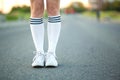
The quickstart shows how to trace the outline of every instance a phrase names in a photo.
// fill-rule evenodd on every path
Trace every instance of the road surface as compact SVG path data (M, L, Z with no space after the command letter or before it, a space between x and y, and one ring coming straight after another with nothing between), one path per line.
M79 15L63 15L62 26L61 33L56 53L58 57L59 67L55 68L40 68L36 69L31 67L32 59L34 56L33 51L35 50L30 31L29 26L29 22L24 21L0 23L0 80L120 80L120 24L118 23L106 22L98 22L94 19L89 18ZM45 42L45 52L47 49L47 40ZM45 33L45 39L47 39L46 35ZM45 28L46 30L46 25Z

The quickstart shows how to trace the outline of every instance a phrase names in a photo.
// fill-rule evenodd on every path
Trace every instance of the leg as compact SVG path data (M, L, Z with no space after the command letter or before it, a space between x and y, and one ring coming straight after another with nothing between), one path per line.
M55 53L56 47L58 40L60 32L61 24L60 16L59 11L60 0L47 0L47 7L48 17L49 15L48 20L48 41L49 45L48 52L52 52Z
M43 16L44 10L44 0L30 0L31 6L31 17L34 18L41 18Z
M54 67L58 66L57 60L56 60L55 56L56 56L55 52L59 37L60 33L61 25L61 20L59 10L60 0L47 0L47 5L48 19L48 25L47 29L48 35L48 45L49 43L48 48L48 53L46 57L46 64L44 65L49 66L56 66Z
M43 0L30 0L31 2L31 18L30 25L33 39L36 49L36 51L43 51L43 45L44 31L44 26L42 18L44 10L44 4Z
M47 0L47 8L48 16L55 16L59 15L60 5L60 0Z
M44 39L44 26L42 16L43 16L44 8L44 1L42 0L30 0L31 4L31 14L30 23L30 27L32 35L33 40L36 50L36 55L33 59L34 62L32 63L32 67L43 67L44 65L44 57L43 53L44 53L43 47Z

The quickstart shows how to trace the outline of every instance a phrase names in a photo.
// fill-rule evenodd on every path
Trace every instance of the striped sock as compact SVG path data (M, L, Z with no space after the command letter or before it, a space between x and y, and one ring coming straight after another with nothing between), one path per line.
M38 24L38 25L43 23L43 18L30 18L30 24L34 25L37 24Z
M48 22L50 23L54 23L61 22L61 16L51 16L49 17L48 18Z
M55 52L58 41L60 33L61 27L61 16L49 16L48 19L48 25L47 29L48 35L48 41L49 47L48 48L48 52L53 52L54 54L55 55L56 55Z
M38 51L44 52L43 48L44 40L44 27L43 18L30 18L30 27L32 35L33 41L37 52Z

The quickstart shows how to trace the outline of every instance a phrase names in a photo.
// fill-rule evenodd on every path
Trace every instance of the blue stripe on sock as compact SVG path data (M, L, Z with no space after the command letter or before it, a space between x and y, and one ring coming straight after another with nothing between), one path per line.
M49 16L49 18L58 18L62 16L52 16L54 17Z
M43 22L43 18L30 18L30 24L42 24Z
M53 17L48 17L48 22L53 23L61 22L61 16L57 16Z
M53 23L62 22L60 20L58 21L49 21L47 22Z

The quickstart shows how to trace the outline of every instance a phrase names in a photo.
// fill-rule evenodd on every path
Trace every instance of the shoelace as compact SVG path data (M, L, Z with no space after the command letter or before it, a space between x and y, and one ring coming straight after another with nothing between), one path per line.
M35 58L34 56L33 61L35 61L35 59L42 55L44 56L44 54L42 52L38 51L34 51L33 54L35 54Z
M52 53L54 52L47 52L49 53L45 53L45 58L46 56L49 57L52 55L57 59L57 56Z

